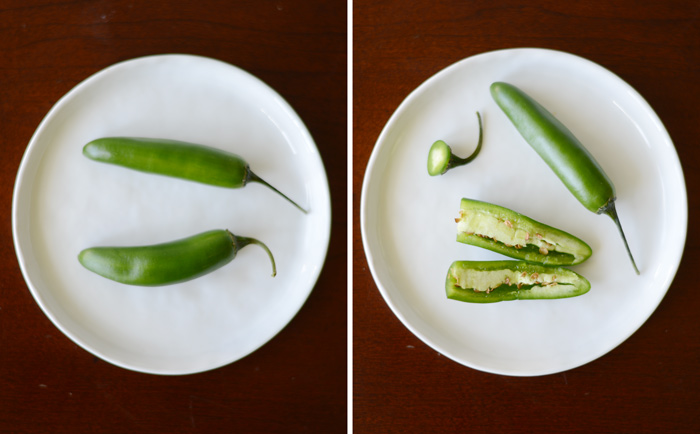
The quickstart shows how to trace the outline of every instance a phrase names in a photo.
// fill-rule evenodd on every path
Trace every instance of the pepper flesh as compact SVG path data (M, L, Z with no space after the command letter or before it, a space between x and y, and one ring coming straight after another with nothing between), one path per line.
M550 299L568 298L583 295L590 290L590 282L582 276L575 272L562 267L548 267L523 261L454 261L448 269L445 286L447 298L470 303L490 303L504 301Z
M591 256L592 252L590 246L578 238L566 232L537 221L502 206L463 197L460 204L459 217L455 219L457 224L457 241L487 249L513 258L546 265L575 265L583 262Z
M84 146L83 154L92 160L116 165L148 173L163 175L226 188L242 188L249 182L258 182L273 190L303 212L308 213L295 202L252 172L247 162L240 156L218 149L193 143L164 139L127 137L107 137L94 140Z
M120 283L141 286L160 286L183 282L202 276L222 267L232 261L240 249L249 244L257 244L267 252L272 264L273 276L277 275L274 259L269 249L261 242L252 238L236 236L227 230L212 230L178 240L160 244L145 246L107 247L93 247L81 251L78 256L79 262L87 269L97 274Z
M634 259L621 226L614 204L616 197L613 183L596 160L571 131L552 115L549 111L520 89L510 84L502 82L494 82L490 87L491 95L526 141L550 167L570 191L587 209L598 214L606 214L615 222L635 271L639 275L639 270Z

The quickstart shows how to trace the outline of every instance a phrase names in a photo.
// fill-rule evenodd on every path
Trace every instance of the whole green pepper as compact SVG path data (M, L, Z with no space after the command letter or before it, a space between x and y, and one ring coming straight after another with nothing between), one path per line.
M568 233L537 221L504 207L480 201L463 198L460 205L459 217L455 219L457 226L457 241L467 244L478 246L517 259L548 265L573 265L581 263L591 256L592 250L585 242Z
M590 282L582 276L570 270L560 267L548 267L521 261L454 261L448 270L445 287L447 298L465 302L478 303L489 303L514 300L554 299L573 297L587 293L590 289Z
M258 182L270 188L279 194L303 212L307 212L292 200L252 172L247 162L237 155L214 148L186 142L163 139L124 137L109 137L93 140L84 146L82 154L93 160L113 164L140 171L169 176L226 188L242 188L249 182Z
M480 112L476 112L479 126L479 133L477 146L471 155L465 158L461 158L453 154L451 148L442 139L434 142L429 151L427 166L429 175L434 176L441 175L453 168L465 165L474 160L479 153L482 147L483 137L483 131Z
M607 214L616 224L636 273L640 274L619 221L614 202L616 198L614 185L598 163L576 137L558 120L547 110L523 91L510 84L502 82L495 82L489 87L493 98L523 137L557 175L575 197L589 210L598 214Z
M89 270L109 279L125 284L141 286L161 286L188 281L211 272L231 262L239 250L249 244L257 244L267 252L272 264L273 276L277 275L273 255L266 245L256 239L237 236L226 230L213 230L171 242L146 246L114 247L93 247L81 251L78 256L80 263Z

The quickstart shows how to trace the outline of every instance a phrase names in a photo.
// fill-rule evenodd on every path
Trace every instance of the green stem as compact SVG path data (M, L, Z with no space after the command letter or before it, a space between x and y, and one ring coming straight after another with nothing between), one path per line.
M624 233L616 211L614 200L613 198L598 212L599 214L603 213L607 215L612 218L615 223L624 242L629 257L637 275L641 274L640 273L632 254Z
M274 187L255 174L247 167L247 173L246 182L250 182L249 181L261 183L274 191L283 197L301 211L307 215L308 211L304 209L284 194Z
M254 244L259 246L263 248L267 253L271 261L272 267L272 277L276 277L276 266L274 258L270 250L265 244L258 240L253 238L237 236L232 234L229 231L229 233L233 239L234 249L237 251L250 244Z
M448 164L447 170L451 169L451 168L467 164L476 158L482 148L483 136L482 120L479 112L477 110L476 114L478 119L479 129L479 134L477 146L473 153L469 156L465 158L461 158L456 156L457 155L452 155Z

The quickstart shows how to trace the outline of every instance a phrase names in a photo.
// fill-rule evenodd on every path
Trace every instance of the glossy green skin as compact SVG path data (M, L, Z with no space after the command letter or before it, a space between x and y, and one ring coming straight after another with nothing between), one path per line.
M490 303L517 300L534 300L568 298L586 294L590 289L590 282L582 276L570 270L560 267L548 267L521 261L456 261L451 264L446 277L446 294L449 299L473 303ZM540 291L536 285L529 288L523 286L520 290L514 285L502 285L489 292L477 292L471 289L467 289L457 286L451 272L454 267L464 270L474 270L493 271L507 269L514 270L518 272L536 273L554 273L560 276L568 275L575 277L574 284L562 284L551 287L546 291Z
M614 185L598 163L575 136L558 120L540 104L515 86L502 82L494 82L490 88L492 97L524 138L557 175L576 198L591 212L602 213L608 203L615 200Z
M174 177L216 186L231 188L239 188L245 186L249 179L250 173L248 164L240 157L234 154L206 146L173 140L126 137L109 137L94 140L83 147L83 154L93 160L117 165L140 171Z
M546 239L548 234L554 234L567 239L577 247L569 252L550 251L547 255L541 254L537 248L516 248L494 240L463 232L457 233L457 241L463 243L480 247L514 258L545 265L574 265L582 263L591 256L592 250L589 245L580 239L569 233L537 221L504 207L486 202L463 198L460 205L460 209L465 211L472 210L479 210L490 214L502 220L508 220L516 227L520 227L525 224L534 228L533 233L541 233Z
M160 286L187 281L209 273L231 262L240 248L235 241L235 236L226 230L212 230L179 240L156 245L128 247L95 247L86 249L80 252L78 259L85 268L109 279L125 284L143 286Z

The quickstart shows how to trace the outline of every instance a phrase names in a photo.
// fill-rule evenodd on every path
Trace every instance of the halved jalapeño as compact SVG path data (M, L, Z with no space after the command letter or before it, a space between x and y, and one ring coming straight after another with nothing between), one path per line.
M581 263L591 256L592 250L584 241L566 232L544 224L504 207L480 201L463 198L461 202L459 215L455 220L457 224L457 241L491 250L512 258L547 265L573 265Z
M465 302L478 303L490 303L504 301L519 300L556 299L574 297L587 293L590 289L590 283L586 278L572 271L562 267L551 267L520 261L507 261L456 261L452 263L448 271L446 281L446 294L448 298Z

